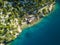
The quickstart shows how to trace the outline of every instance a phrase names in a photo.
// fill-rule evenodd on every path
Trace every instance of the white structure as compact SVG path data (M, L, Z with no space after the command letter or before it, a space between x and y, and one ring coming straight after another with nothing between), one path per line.
M4 45L2 42L0 45Z

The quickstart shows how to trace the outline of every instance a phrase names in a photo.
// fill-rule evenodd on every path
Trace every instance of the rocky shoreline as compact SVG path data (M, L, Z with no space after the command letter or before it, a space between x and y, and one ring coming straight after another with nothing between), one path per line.
M38 10L38 14L37 15L39 16L35 17L35 19L30 22L30 24L27 24L27 22L21 22L24 24L21 25L21 29L22 29L35 25L33 24L37 24L35 23L40 21L38 20L41 20L43 17L48 16L48 12L49 14L52 10L53 12L53 10L55 6L55 2L53 2L53 3L42 8L42 9L46 9L47 7L47 12L46 10L47 14L43 14L41 13L41 9ZM34 16L35 15L31 15L29 16ZM40 13L40 14L39 15L39 13ZM41 17L41 15L42 15L42 16ZM32 21L33 21L33 22L32 23ZM33 18L34 18L34 17L33 17Z
M34 10L33 9L31 10L31 9L25 9L26 8L28 7L29 8L29 6L32 6L29 4L30 2L28 2L29 5L27 6L27 5L23 5L23 6L20 3L17 3L17 1L14 2L12 1L10 2L10 1L4 1L2 2L0 1L0 5L1 7L0 7L0 45L5 45L7 43L17 38L17 37L22 31L23 29L32 26L37 23L40 20L46 16L47 16L48 13L50 13L53 9L55 4L55 1L51 3L51 2L50 3L47 3L44 5L44 2L43 5L41 5L42 7L40 7L38 5L36 6L37 9ZM36 4L33 5L34 7ZM37 6L40 8L37 8ZM32 7L32 8L34 8ZM35 2L34 2L35 3ZM26 3L25 3L26 4ZM32 4L33 4L33 3ZM23 9L24 9L24 10Z

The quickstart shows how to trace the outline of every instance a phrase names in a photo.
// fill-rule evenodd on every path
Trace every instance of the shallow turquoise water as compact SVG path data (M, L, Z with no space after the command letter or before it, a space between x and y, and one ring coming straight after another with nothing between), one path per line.
M60 6L57 2L55 9L52 13L49 14L49 16L45 17L44 18L42 21L35 25L31 27L24 29L24 30L21 34L21 35L17 37L14 41L12 41L11 45L60 45Z

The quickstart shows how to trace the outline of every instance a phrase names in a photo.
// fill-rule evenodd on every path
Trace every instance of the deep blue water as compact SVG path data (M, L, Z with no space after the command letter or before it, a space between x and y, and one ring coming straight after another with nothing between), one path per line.
M16 38L12 43L11 45L60 45L60 6L58 2L55 7L55 10L48 15L50 16L44 17L44 19L42 21L35 25L31 27L24 29L24 30L21 34L21 35Z

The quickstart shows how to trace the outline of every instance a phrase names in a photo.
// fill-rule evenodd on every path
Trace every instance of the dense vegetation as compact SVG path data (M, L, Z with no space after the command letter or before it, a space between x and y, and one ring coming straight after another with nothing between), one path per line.
M16 37L14 35L19 32L17 30L17 25L15 25L16 23L15 24L16 20L15 20L17 17L18 21L18 22L21 26L21 21L24 20L24 17L27 16L28 13L29 15L32 14L34 15L38 13L39 8L40 8L44 7L47 3L51 3L55 1L53 0L27 0L29 1L21 0L0 0L0 43L6 43L10 41L15 39ZM43 11L44 15L45 13L45 8ZM13 34L10 32L13 31Z

